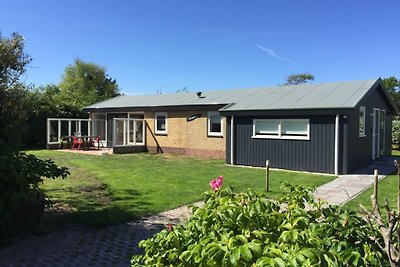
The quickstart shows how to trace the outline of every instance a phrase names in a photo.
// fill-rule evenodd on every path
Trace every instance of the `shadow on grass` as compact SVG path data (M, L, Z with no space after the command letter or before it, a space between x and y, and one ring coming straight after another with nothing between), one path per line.
M133 189L112 190L112 197L106 188L102 187L101 190L86 190L82 191L77 188L72 188L59 188L46 190L46 194L49 195L53 202L52 208L46 211L45 222L54 228L62 228L68 225L77 223L92 228L98 228L118 223L122 223L134 220L148 214L151 207L149 202L145 201L145 195Z

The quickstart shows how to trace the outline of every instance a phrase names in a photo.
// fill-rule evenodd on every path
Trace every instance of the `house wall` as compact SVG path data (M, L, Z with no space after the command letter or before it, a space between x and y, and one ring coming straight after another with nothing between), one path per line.
M354 110L349 114L348 149L348 171L352 172L364 167L372 162L372 136L373 118L371 115L373 112L373 108L386 109L385 134L385 156L391 156L391 129L393 114L390 113L390 108L379 86L376 90L372 90L364 96ZM366 133L366 137L359 137L359 112L360 106L366 106L366 126L365 124Z
M147 147L150 152L163 152L188 155L209 158L225 158L226 124L226 118L223 119L223 137L208 136L207 125L207 111L166 111L160 110L156 112L167 112L167 135L155 134L155 125L154 120L155 116L155 112L145 112L145 119L147 123L146 140ZM201 117L188 122L187 118L195 114L201 114Z
M260 116L256 117L250 116L234 116L234 164L253 166L265 166L265 161L270 159L270 166L276 168L305 171L328 173L334 173L334 167L335 116L331 115L321 116L314 116L305 116L300 118L310 118L310 140L294 140L272 139L258 139L252 138L253 130L253 119L269 119L278 118L282 119L289 118L299 118L301 117L287 116L272 117L270 116ZM230 130L228 130L226 156L227 163L230 163ZM227 128L230 129L230 117L228 117Z

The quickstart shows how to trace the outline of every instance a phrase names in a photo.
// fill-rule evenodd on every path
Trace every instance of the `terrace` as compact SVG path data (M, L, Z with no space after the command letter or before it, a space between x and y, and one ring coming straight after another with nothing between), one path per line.
M47 118L47 147L50 149L56 149L87 150L112 148L114 153L140 152L146 149L145 143L146 137L146 123L144 119L130 118L114 118L110 119L94 117L87 119L65 118Z

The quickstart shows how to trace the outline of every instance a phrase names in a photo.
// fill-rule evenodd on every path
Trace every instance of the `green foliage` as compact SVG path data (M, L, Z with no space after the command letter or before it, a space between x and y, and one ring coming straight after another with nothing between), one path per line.
M390 77L381 79L388 93L398 108L400 108L400 91L399 93L400 87L400 80L393 76Z
M43 212L45 203L45 198L43 194L39 189L38 184L42 182L42 177L52 178L59 177L65 178L68 174L66 168L59 168L51 161L44 161L32 156L19 152L21 141L26 124L27 115L30 109L27 99L29 94L27 87L19 80L20 76L25 72L26 66L31 60L30 56L24 53L24 39L21 35L14 33L9 40L0 36L0 156L0 237L12 234L24 228L28 230L32 226L36 226Z
M0 149L3 150L12 151L19 147L20 144L21 128L24 122L26 107L23 100L26 94L26 89L25 85L19 82L19 77L25 73L25 67L31 60L30 56L23 52L24 46L24 39L21 35L14 33L10 39L0 36L0 130Z
M396 146L398 148L400 148L400 120L397 119L392 121L392 144Z
M297 74L289 75L286 80L284 84L285 85L295 85L304 84L308 82L308 81L312 81L315 79L314 75L313 75L309 73L301 73Z
M60 87L60 98L65 103L75 108L80 109L91 104L113 97L119 94L118 91L118 86L115 79L108 77L105 68L93 63L88 63L76 58L74 65L70 65L66 67Z
M11 38L2 37L0 32L0 86L2 91L9 89L16 84L19 83L19 79L22 74L25 73L25 66L30 63L32 59L28 54L24 53L24 37L16 33L12 34Z
M145 254L133 256L131 262L131 266L376 266L384 258L368 236L370 231L367 224L354 212L346 210L338 206L324 206L313 201L313 197L310 190L285 184L285 188L290 192L276 201L267 199L264 195L256 194L249 190L244 193L233 194L231 188L206 194L205 205L201 208L193 208L193 215L187 223L173 227L171 231L163 230L151 238L140 242L139 246L145 249Z
M39 188L39 184L43 183L43 178L54 179L58 177L66 178L69 173L66 167L57 167L52 160L41 160L34 156L19 152L11 154L4 154L0 155L0 175L1 173L0 186L0 212L2 220L0 220L0 237L4 236L8 236L23 230L28 230L37 226L43 214L46 202L45 197Z

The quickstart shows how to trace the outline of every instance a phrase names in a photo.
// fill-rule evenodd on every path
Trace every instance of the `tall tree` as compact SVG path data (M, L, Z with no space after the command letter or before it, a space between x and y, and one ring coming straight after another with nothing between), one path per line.
M27 92L26 86L18 79L26 72L26 67L32 60L30 56L24 52L24 38L20 35L14 32L10 38L5 38L0 33L0 130L0 149L4 151L4 149L9 149L13 151L19 148L20 142L21 130L24 126L24 119L27 111L23 100Z
M24 52L25 41L21 35L15 33L9 38L5 38L0 35L0 193L0 244L4 239L4 237L23 229L27 229L31 226L37 226L39 218L43 215L45 203L45 195L39 190L39 185L42 181L42 177L53 178L60 176L65 178L67 173L65 168L59 168L50 160L44 161L39 159L32 155L27 155L20 151L23 131L27 124L27 113L31 111L27 102L29 93L26 86L20 80L21 75L25 73L26 67L32 60L30 56Z
M308 82L309 81L313 81L315 77L312 74L308 73L300 73L298 74L293 74L288 76L285 81L284 85L295 85L304 84Z
M119 94L118 84L115 79L113 79L108 76L104 67L91 63L85 62L79 59L76 59L73 65L67 66L61 82L59 86L60 88L60 96L61 100L68 105L77 109L81 109L86 106L115 96Z
M381 79L387 91L398 108L400 109L400 80L393 76L390 77Z

